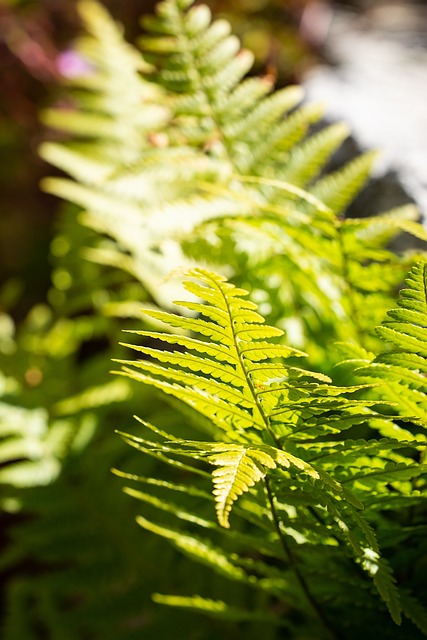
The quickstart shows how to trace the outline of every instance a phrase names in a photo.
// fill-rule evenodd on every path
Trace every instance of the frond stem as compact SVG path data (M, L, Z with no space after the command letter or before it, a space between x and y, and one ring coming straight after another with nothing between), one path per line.
M227 309L230 319L230 326L232 328L236 351L239 359L239 366L249 388L253 398L255 406L268 433L274 444L277 448L281 448L279 441L271 427L267 415L266 415L260 402L254 385L245 367L242 355L237 342L233 324L231 320L233 316L227 299L223 291L220 288L220 291Z
M306 598L316 615L330 635L334 640L344 640L340 633L332 626L322 609L314 597L309 588L306 580L299 569L296 559L291 548L288 544L280 525L280 520L275 505L275 499L273 494L268 476L264 478L268 499L275 528L281 545L288 562L296 577Z
M271 427L269 422L268 417L263 408L259 400L255 387L246 370L242 361L241 365L246 379L249 387L254 398L255 404L258 411L266 427L267 432L268 432L277 448L281 448L279 441ZM238 356L241 356L240 352Z

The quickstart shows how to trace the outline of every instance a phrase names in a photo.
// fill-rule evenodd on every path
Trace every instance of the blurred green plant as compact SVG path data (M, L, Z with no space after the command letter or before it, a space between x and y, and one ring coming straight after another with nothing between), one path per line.
M344 219L345 209L368 177L374 154L364 155L332 175L324 167L349 132L343 124L312 130L323 114L319 105L301 105L302 91L294 86L274 92L272 75L248 79L254 57L239 44L226 20L213 21L206 6L175 0L159 3L156 15L144 19L143 54L125 41L122 31L101 6L89 0L78 3L86 33L57 59L67 100L43 112L43 121L57 132L41 147L41 155L69 177L47 178L43 188L74 204L65 207L51 245L52 283L47 302L36 306L17 327L7 312L0 318L3 403L0 407L0 467L8 549L0 564L8 577L4 639L175 637L185 639L224 637L279 638L287 627L297 639L317 632L317 623L302 595L294 606L278 576L276 549L265 561L259 536L235 566L234 542L247 542L262 519L262 543L276 545L270 536L289 537L300 575L298 590L309 575L334 618L351 620L355 636L374 628L379 638L417 637L417 630L406 621L399 631L388 618L385 606L373 599L359 568L371 573L377 588L397 622L401 609L424 630L426 615L405 589L426 595L419 578L427 552L422 542L424 478L419 477L424 420L421 403L411 397L424 391L414 362L406 356L404 386L396 387L400 360L381 360L382 342L373 332L394 302L396 291L410 268L421 270L421 252L391 253L387 244L403 230L425 241L416 210L409 206L369 219ZM260 358L306 349L313 380L307 383L308 372L297 372L289 389L320 404L307 409L315 428L343 419L351 430L313 446L329 447L339 483L345 475L339 456L383 469L387 461L404 465L408 479L386 475L375 488L379 496L402 508L402 513L373 511L366 521L357 515L357 507L343 506L354 520L336 532L338 491L334 478L327 489L330 522L312 522L325 506L308 479L292 497L286 493L287 472L277 460L299 460L295 469L309 470L308 446L272 457L275 442L250 442L245 468L255 475L224 492L232 465L231 457L212 443L195 444L201 429L212 438L215 419L230 427L230 403L245 420L249 401L226 379L212 380L211 364L184 349L222 352L213 342L198 344L190 334L193 329L218 330L224 310L211 305L208 329L196 315L207 311L194 296L208 291L189 291L183 306L173 302L183 292L175 279L164 279L172 269L212 265L250 293L251 302L242 303L247 315L257 306L273 327L263 329L279 339L275 348L260 344ZM124 500L108 468L126 469L125 477L140 477L140 455L124 446L112 431L127 425L133 412L156 426L155 444L139 441L139 425L125 438L147 452L143 474L151 494L126 490L148 504L140 523L161 537L141 537L133 522L136 503ZM121 330L130 328L143 321L140 371L114 380L108 375L112 359L125 359ZM217 465L217 509L223 526L231 510L255 508L248 524L228 535L216 523L201 457ZM162 498L161 489L178 492L184 501L176 513L187 529L173 532L166 521L150 526L151 512L177 510ZM264 509L265 493L251 482L266 476L272 467L271 503L281 502L275 535ZM178 607L179 626L148 601L158 587L172 594L210 590L208 597L156 596L157 602ZM182 452L197 458L189 465L176 460L156 441L163 431L181 434ZM375 377L380 363L390 365L387 396L361 389L359 375ZM345 553L329 559L333 535L346 537L361 563L353 565ZM165 551L161 535L203 564L196 570L173 550ZM340 576L339 593L318 576L327 554L327 573ZM197 545L197 525L213 531L215 547ZM185 610L207 613L217 621L198 627ZM410 338L418 340L419 319L405 313ZM168 403L148 385L142 392L132 376L168 392ZM355 594L367 613L365 623L347 599ZM387 562L395 571L404 588L399 601ZM302 399L291 398L298 419L306 422ZM293 518L291 506L302 510L305 518L285 525L278 520ZM209 411L197 402L205 393L213 395ZM386 554L380 562L372 525ZM261 580L269 588L254 595L252 585ZM334 352L331 346L336 339L352 344L341 349ZM158 458L172 462L168 473L160 469ZM399 349L408 340L399 323ZM418 275L409 285L420 296ZM202 484L189 484L195 469ZM404 429L392 415L410 421ZM157 347L163 343L170 345L161 357ZM336 387L322 384L330 374ZM310 551L300 535L310 536ZM163 334L165 318L172 328ZM418 550L416 569L412 547Z

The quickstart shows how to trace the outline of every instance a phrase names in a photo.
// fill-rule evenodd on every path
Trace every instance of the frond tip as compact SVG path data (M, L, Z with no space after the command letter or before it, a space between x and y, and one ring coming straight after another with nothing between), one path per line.
M265 468L273 468L277 466L271 456L259 450L238 446L230 446L209 457L208 461L212 464L217 466L212 475L214 487L213 493L215 497L217 515L219 524L225 528L229 528L229 514L235 500L257 482L265 477Z
M217 516L219 524L225 528L229 528L229 517L233 504L240 496L265 477L268 469L275 469L279 466L288 469L291 465L310 474L312 478L319 479L318 473L306 463L283 451L266 445L262 446L251 446L235 445L227 443L190 443L195 445L197 450L202 447L213 452L206 458L209 463L217 467L212 474L212 478L214 487L213 492L215 499Z

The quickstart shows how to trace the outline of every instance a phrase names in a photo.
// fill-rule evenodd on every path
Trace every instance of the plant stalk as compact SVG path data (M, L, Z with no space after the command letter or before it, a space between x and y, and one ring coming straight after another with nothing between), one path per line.
M268 476L265 476L265 485L276 531L288 562L293 571L308 602L318 618L333 640L344 640L343 636L332 626L319 604L314 597L310 590L307 582L300 570L292 550L288 544L286 538L281 529L280 524L280 520L275 506L274 497Z

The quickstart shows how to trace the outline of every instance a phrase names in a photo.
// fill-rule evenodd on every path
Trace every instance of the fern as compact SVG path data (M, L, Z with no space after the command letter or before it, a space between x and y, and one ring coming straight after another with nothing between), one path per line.
M210 421L207 431L214 440L204 441L178 438L145 424L157 434L154 441L123 434L129 444L174 465L177 457L188 457L195 472L203 461L213 466L213 498L220 527L230 531L231 539L241 540L230 528L229 515L233 511L250 526L250 537L262 535L273 545L267 554L287 563L300 592L313 613L334 636L330 619L312 591L297 547L307 545L310 549L332 548L339 559L347 547L372 580L396 623L401 622L401 605L391 568L381 554L368 510L365 516L361 511L373 498L392 509L394 496L389 486L404 486L405 481L425 473L426 467L401 453L403 443L397 439L350 440L344 437L345 431L356 425L374 426L376 422L391 422L385 411L386 401L382 398L370 401L358 397L370 387L334 387L325 376L295 366L302 353L273 341L282 331L265 324L255 305L244 298L246 292L230 284L222 277L198 268L189 272L185 288L203 301L176 303L202 315L195 319L155 311L148 314L187 331L192 330L208 339L135 331L144 338L150 337L165 346L166 350L138 345L128 345L144 356L141 360L124 362L123 374L156 388L188 405ZM218 552L208 541L150 521L145 517L138 520L141 526L168 539L187 554L236 579L276 595L290 606L288 588L281 584L266 564L246 563L239 553L219 559ZM213 527L176 505L128 490L136 497L195 525ZM418 446L418 440L410 437L404 445L415 451ZM267 577L267 581L251 573L251 567ZM294 508L296 513L289 522L285 514ZM170 350L173 343L186 351ZM262 480L265 489L256 489Z
M40 409L27 409L2 402L0 406L0 458L2 465L0 472L0 483L17 487L28 487L51 483L58 476L61 466L61 448L66 449L67 440L70 436L70 425L58 423L48 426L49 421L47 413ZM5 498L3 506L7 507L8 502Z
M73 138L65 144L45 143L40 151L43 157L71 175L72 181L59 178L45 179L44 188L78 204L85 209L84 222L99 233L106 233L115 241L110 248L109 264L123 264L123 254L128 254L126 268L155 296L158 278L163 276L166 270L177 264L166 255L162 259L157 247L158 241L150 234L140 238L140 231L147 217L146 204L160 188L154 186L153 178L160 184L169 181L167 165L171 162L194 162L194 157L184 150L173 153L160 166L157 157L159 153L157 138L171 118L161 89L143 78L141 73L150 74L150 68L136 50L123 41L121 32L104 9L95 2L88 1L78 4L89 35L80 40L78 53L91 64L87 74L73 80L76 108L66 111L55 109L46 111L43 118L48 125L72 133ZM123 176L123 168L137 162L140 167L133 179L128 169ZM137 194L132 193L138 183ZM98 127L99 119L103 128Z
M389 311L385 320L377 329L378 336L392 345L392 349L381 353L369 362L366 358L354 359L351 365L355 370L356 375L381 380L381 394L395 404L401 416L422 427L427 426L427 414L425 410L425 396L427 389L425 374L427 370L426 330L427 304L426 292L427 274L426 261L420 261L411 270L405 282L405 286L400 292L397 307ZM425 442L425 435L421 430L416 437L421 442ZM407 430L400 429L401 436L405 434Z
M425 241L416 210L410 205L369 219L344 219L345 210L369 176L376 154L366 153L331 175L324 167L349 132L343 123L311 131L323 114L319 105L300 105L303 95L297 86L275 91L270 77L246 78L252 63L224 20L212 20L209 10L188 0L165 0L145 23L149 34L140 41L145 55L124 41L121 29L97 3L88 0L78 3L85 30L76 47L87 63L87 73L67 83L69 107L44 111L43 121L63 134L41 148L42 156L69 176L44 180L44 188L83 208L69 210L53 246L55 259L49 309L36 308L16 341L12 358L0 356L15 389L4 396L0 480L7 485L3 507L33 514L28 523L7 527L12 544L1 565L16 575L6 593L7 614L1 633L8 640L18 637L169 637L171 629L163 614L141 604L158 585L158 570L162 570L162 586L169 595L155 594L155 602L212 616L212 626L203 630L206 640L224 633L228 621L247 638L357 638L362 633L398 640L427 633L426 613L410 591L423 598L425 459L425 262L414 267L401 301L374 337L373 330L394 303L394 294L420 254L394 254L388 245L403 231ZM116 471L119 476L149 488L125 488L126 493L145 505L137 524L146 530L144 546L131 521L135 504L122 501L107 479L109 466L139 469L139 451L145 454L144 476ZM232 276L234 284L201 267L189 270L184 301L173 304L178 286L172 278L161 288L160 281L173 268L197 261ZM120 441L111 441L109 427L144 409L143 433L121 434L133 448L124 461ZM132 347L140 360L123 360L126 346L116 347L118 327L142 315L144 324ZM124 365L120 380L106 381L105 351ZM174 625L177 638L194 637L194 623L183 615ZM178 555L165 553L161 538L201 566L190 573ZM347 361L336 367L332 342L338 338ZM43 424L34 438L27 428L40 416ZM383 338L391 339L392 349L378 355ZM134 381L143 381L145 392L133 395Z
M157 20L146 19L146 27L156 34L141 40L143 49L150 54L154 62L161 56L159 80L171 93L176 95L174 110L180 120L180 134L187 135L190 144L203 145L220 157L230 161L239 173L250 173L253 168L273 159L281 143L286 137L288 122L281 124L282 117L301 100L300 88L288 88L269 95L272 87L268 78L242 80L252 66L253 58L251 53L241 49L237 37L229 35L230 27L225 21L211 21L210 10L204 5L191 7L185 12L182 5L174 0L168 0L157 5ZM305 123L299 118L299 134L293 138L294 144L303 133L310 117L308 110ZM258 143L261 139L265 143L260 147Z
M386 340L397 346L405 355L405 352L414 353L427 360L426 336L427 294L427 266L425 262L420 262L413 268L406 281L407 288L401 290L397 308L388 312L389 319L378 328L378 333Z
M251 101L249 88L246 99L237 109L233 91L217 82L216 47L224 46L228 53L226 60L221 59L221 78L227 74L227 63L230 67L230 81L235 83L233 49L227 49L228 32L209 24L209 14L205 7L190 8L186 14L181 4L171 1L160 4L159 15L153 26L157 36L142 41L156 64L156 54L161 58L159 80L173 93L178 94L176 112L182 123L191 122L192 131L198 130L197 144L215 148L215 154L232 162L234 172L248 176L261 176L305 187L331 208L334 216L325 220L317 208L309 210L305 220L296 214L302 208L278 182L260 182L255 196L254 190L239 195L239 202L256 200L256 208L245 213L245 219L228 216L221 217L219 224L203 224L196 234L203 239L214 231L212 245L194 237L185 245L191 256L203 260L206 254L217 255L218 235L230 236L230 226L236 251L245 250L243 271L249 259L251 271L266 271L278 278L290 269L294 273L293 283L282 282L282 299L270 301L277 314L276 323L295 309L302 310L302 330L318 349L321 334L327 333L331 324L341 333L330 338L347 339L351 337L367 346L378 346L369 335L392 302L395 289L411 264L409 257L398 258L384 249L383 238L378 238L375 246L376 256L364 240L354 233L355 227L344 226L338 217L368 179L376 154L369 153L353 161L332 175L315 179L328 158L346 136L346 128L339 125L328 128L298 144L307 131L310 119L304 119L304 108L287 118L273 107L279 107L290 88L266 98L262 92L262 78L258 82L252 79L235 86L234 92L239 94L246 85L254 87ZM398 221L394 226L394 237L410 217L407 230L426 240L424 229L413 222L419 214L407 208L384 217ZM371 283L376 295L360 289L362 281ZM313 315L324 318L321 329L316 333ZM248 244L248 227L257 229L254 242ZM222 260L227 264L230 247L226 244ZM360 274L369 260L372 266L368 273ZM209 29L219 36L210 44ZM165 47L158 34L163 32L169 46ZM334 304L325 304L324 289ZM179 111L181 103L190 105L188 110ZM266 236L260 252L260 233ZM236 188L233 184L227 191L228 198ZM396 277L390 282L391 271ZM186 77L187 82L175 81Z
M146 28L153 33L142 39L146 59L122 41L119 31L104 12L93 2L82 2L81 11L90 36L82 39L79 50L92 65L90 74L76 81L79 110L73 114L50 110L46 117L50 125L74 131L74 139L65 144L50 143L42 147L44 157L70 174L78 184L61 178L45 181L45 188L88 209L82 221L114 239L115 245L107 260L118 265L127 253L127 266L154 298L164 292L159 304L167 306L175 293L159 286L159 281L173 267L187 264L177 240L193 235L185 247L191 257L206 259L205 228L194 234L194 228L213 219L214 245L221 244L222 229L231 229L237 254L248 244L248 227L254 227L265 236L261 246L251 245L251 259L256 270L262 271L264 260L277 262L274 277L291 267L297 275L294 288L282 283L283 298L292 298L292 305L303 311L303 333L318 342L310 309L314 306L316 315L326 317L321 329L327 331L328 324L340 325L344 314L353 319L352 310L342 309L343 277L341 251L334 215L327 215L327 209L303 189L321 195L337 214L360 189L372 165L372 155L364 156L333 176L317 179L327 161L348 133L344 125L335 125L308 137L310 125L321 117L320 108L307 104L293 111L302 98L301 88L292 87L274 92L269 78L244 78L251 65L251 54L241 51L225 20L212 21L208 8L169 0L158 5L157 16L147 18ZM102 118L115 125L109 134L100 130L88 149L86 128L79 128L79 117ZM112 98L116 90L116 59L127 65L126 91L119 105ZM284 299L276 307L282 319L288 314L289 302ZM208 244L208 262L215 254L214 246ZM335 298L332 306L327 302L331 295ZM334 336L346 340L348 333ZM297 294L303 288L305 300Z
M126 504L108 480L110 468L122 461L123 447L116 443L113 431L119 415L123 420L129 410L136 413L138 405L129 379L112 379L108 374L110 357L124 355L117 345L120 333L130 317L141 317L138 302L136 315L134 300L144 300L149 306L151 300L140 284L123 270L97 264L82 258L82 252L96 242L98 251L108 251L110 243L78 223L75 210L67 208L57 219L51 249L52 281L47 302L39 303L14 327L3 322L0 355L1 382L0 425L0 520L5 542L0 559L0 571L4 585L0 633L1 639L78 638L88 634L93 638L134 638L142 633L168 635L168 625L145 605L155 585L141 589L140 574L154 575L158 563L148 562L148 555L138 557L140 538L134 530L132 506ZM179 566L180 559L166 554L164 559L165 574ZM159 418L159 407L151 397L152 421ZM109 521L111 510L121 514L118 527ZM182 623L182 639L188 638L189 628L184 619ZM116 551L123 546L128 550L118 561ZM149 557L156 557L159 544L154 543ZM93 452L98 451L99 459L94 463ZM172 581L166 589L173 591Z

